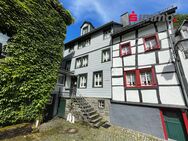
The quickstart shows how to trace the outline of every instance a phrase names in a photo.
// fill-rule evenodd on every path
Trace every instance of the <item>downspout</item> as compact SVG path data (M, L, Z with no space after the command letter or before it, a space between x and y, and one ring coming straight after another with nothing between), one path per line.
M179 62L180 61L178 53L176 48L177 46L180 42L180 41L176 43L175 42L173 39L175 39L174 33L175 35L174 28L172 28L172 32L173 32L170 36L169 31L168 29L168 34L170 39L170 43L172 46L173 55L175 55L174 57L175 61L174 61L177 72L177 74L179 78L180 83L182 88L182 90L184 97L185 101L185 105L188 106L188 99L187 90L188 92L187 88L188 86L186 83L185 85L184 79L185 81L185 77L184 72L182 75L181 70L182 66L181 65ZM167 22L166 22L167 24L169 23Z
M182 82L181 85L182 83L183 92L184 90L185 99L187 104L185 105L188 105L188 85L183 69L182 64L181 64L179 55L178 50L178 44L185 41L188 41L188 38L184 39L182 39L175 43L174 48L174 52L176 56L175 61L176 62L179 73L179 76Z

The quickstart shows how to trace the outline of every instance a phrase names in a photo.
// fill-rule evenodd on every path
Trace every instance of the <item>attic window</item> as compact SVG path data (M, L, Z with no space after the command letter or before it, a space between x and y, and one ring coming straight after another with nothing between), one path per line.
M82 31L82 35L83 35L89 32L88 27L89 26L87 26L83 28Z
M103 39L107 39L110 38L111 30L112 29L107 29L109 30L105 30L103 33Z

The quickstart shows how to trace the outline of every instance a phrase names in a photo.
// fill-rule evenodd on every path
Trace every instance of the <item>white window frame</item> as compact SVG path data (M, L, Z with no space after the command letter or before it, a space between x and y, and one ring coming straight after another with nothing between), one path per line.
M111 55L110 48L108 49L106 49L102 51L102 62L107 62L111 60Z
M80 75L79 76L79 88L87 88L87 74L82 74Z
M105 107L105 100L98 100L98 108L100 109L104 109Z
M126 85L129 87L135 87L136 85L136 73L132 72L128 72L127 74L126 72ZM134 80L134 81L133 82L133 80Z
M104 31L103 34L103 38L104 40L110 38L111 33L111 29Z
M83 27L82 31L82 35L83 35L89 32L89 26L84 26L86 27Z
M141 86L152 86L152 72L150 71L143 71L145 72L140 72L140 76ZM148 77L150 74L150 84L148 78ZM145 80L146 83L143 82L143 75Z
M101 71L96 71L98 72L94 72L93 75L93 87L96 88L102 88L103 86L103 72ZM101 85L100 83L101 81ZM97 84L96 85L96 83L97 83Z

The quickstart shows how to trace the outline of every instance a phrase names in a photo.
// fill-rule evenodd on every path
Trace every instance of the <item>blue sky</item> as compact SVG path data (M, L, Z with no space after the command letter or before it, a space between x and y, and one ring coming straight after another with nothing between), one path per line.
M178 7L177 13L187 13L188 15L188 0L59 0L65 8L69 10L71 13L75 20L74 24L70 25L67 30L67 36L65 40L65 43L79 36L80 34L80 27L85 20L89 21L96 27L98 27L112 20L118 22L120 21L120 15L126 12L132 13L131 12L131 11L135 11L135 13L139 15L142 14L150 14L155 13L168 7L173 5Z

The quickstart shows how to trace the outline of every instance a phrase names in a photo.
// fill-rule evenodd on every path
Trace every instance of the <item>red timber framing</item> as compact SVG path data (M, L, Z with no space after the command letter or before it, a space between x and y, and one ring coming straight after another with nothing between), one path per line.
M157 33L155 33L155 34L143 37L144 47L145 52L156 50L160 49L160 45L159 38ZM156 46L155 46L150 49L149 50L146 46L146 42L150 40L153 40L153 38L156 42Z
M149 68L146 68L132 70L124 71L124 81L125 79L124 87L129 88L156 88L157 86L156 76L154 68L154 66L153 66ZM141 73L144 72L151 72L151 80L152 78L151 82L151 85L142 85L141 82ZM127 74L134 74L135 76L135 85L129 85L127 82Z
M185 125L186 131L187 135L188 133L188 120L187 113L186 112L182 112L183 120Z
M168 140L168 135L167 130L165 124L163 113L160 109L160 116L163 130L165 140Z

